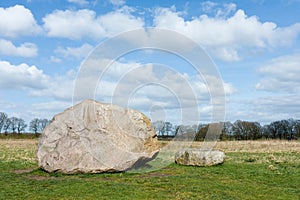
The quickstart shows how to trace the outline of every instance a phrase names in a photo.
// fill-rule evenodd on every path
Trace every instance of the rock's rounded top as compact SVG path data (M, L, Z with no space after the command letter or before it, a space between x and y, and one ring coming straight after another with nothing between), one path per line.
M98 102L94 100L88 99L77 104L54 116L53 120L44 130L39 140L39 145L37 154L39 166L49 172L58 171L65 173L93 173L109 171L125 171L140 162L151 159L159 150L156 135L149 119L142 113L132 109L125 108L115 105Z

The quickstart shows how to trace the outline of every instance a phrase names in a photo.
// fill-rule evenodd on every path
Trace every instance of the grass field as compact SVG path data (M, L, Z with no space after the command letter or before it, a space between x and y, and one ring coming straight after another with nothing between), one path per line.
M227 156L224 164L212 167L189 167L172 164L160 170L143 174L125 173L98 174L88 175L81 174L75 175L49 174L37 168L35 157L37 139L0 139L0 199L231 199L281 199L285 200L300 199L300 141L262 141L218 142L215 147L225 151ZM192 145L197 146L202 143L195 143Z

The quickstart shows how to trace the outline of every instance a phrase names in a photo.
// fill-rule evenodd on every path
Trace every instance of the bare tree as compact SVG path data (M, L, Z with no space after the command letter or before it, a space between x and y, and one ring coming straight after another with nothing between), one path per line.
M2 129L4 126L5 122L8 117L6 113L2 112L0 112L0 134L2 130Z
M252 139L257 139L261 138L261 125L257 122L252 122L237 120L233 125L233 130L235 138L236 139L240 140L241 139L245 140Z
M34 118L33 121L32 119L29 125L29 129L35 133L36 135L39 131L39 119L38 118Z
M5 131L5 135L6 133L7 135L9 128L10 130L11 122L10 118L6 118L5 123L4 121L3 130Z
M18 118L16 117L11 117L10 120L11 124L10 122L10 128L12 132L12 133L16 133L17 128Z
M22 131L24 131L27 126L27 125L23 119L19 118L17 122L17 131L19 135Z
M163 132L163 136L165 132L167 136L169 136L172 130L172 125L173 127L172 123L168 122L166 122L164 123Z
M44 129L50 122L48 119L40 119L39 122L39 130L42 132Z
M162 135L163 130L164 126L164 122L162 121L156 121L152 123L153 126L155 131L157 134L158 135Z
M29 129L35 133L35 134L40 133L44 130L43 129L51 122L47 119L43 119L35 118L32 120L31 121L29 125Z

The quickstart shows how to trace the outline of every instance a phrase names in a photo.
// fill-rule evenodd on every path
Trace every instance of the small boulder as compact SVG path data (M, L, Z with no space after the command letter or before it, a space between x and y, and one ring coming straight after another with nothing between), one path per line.
M225 158L226 157L224 152L219 150L206 150L191 148L187 148L189 149L179 150L175 155L175 163L182 165L202 166L211 166L221 164L224 162Z
M39 167L48 172L59 172L67 174L82 173L90 173L113 172L125 171L142 164L152 159L159 151L158 141L150 120L143 114L135 110L124 108L114 105L97 102L93 100L86 100L54 116L53 120L44 130L39 140L37 158Z

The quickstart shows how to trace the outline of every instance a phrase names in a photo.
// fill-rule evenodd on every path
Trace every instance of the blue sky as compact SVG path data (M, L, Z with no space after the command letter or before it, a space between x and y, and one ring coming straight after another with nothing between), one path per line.
M105 0L101 1L71 0L31 0L17 1L0 1L0 110L12 116L23 117L28 123L33 117L48 118L72 105L76 80L84 61L93 49L110 38L125 32L150 27L174 31L194 41L204 49L215 64L223 83L226 96L226 114L223 119L233 122L238 119L268 123L275 120L290 118L300 118L300 13L300 1L296 0L202 1L147 1ZM184 97L186 91L185 84L177 84L184 80L193 90L198 112L191 118L189 123L196 121L207 122L211 120L213 107L205 79L197 74L191 65L179 57L162 51L141 50L124 55L116 60L104 78L100 81L94 96L98 101L111 102L119 86L123 92L132 96L124 103L130 107L141 110L154 120L160 119L180 123L189 119L182 120L180 116L184 109L177 98L189 99ZM130 91L133 83L141 83L146 80L161 82L166 85L149 85Z

